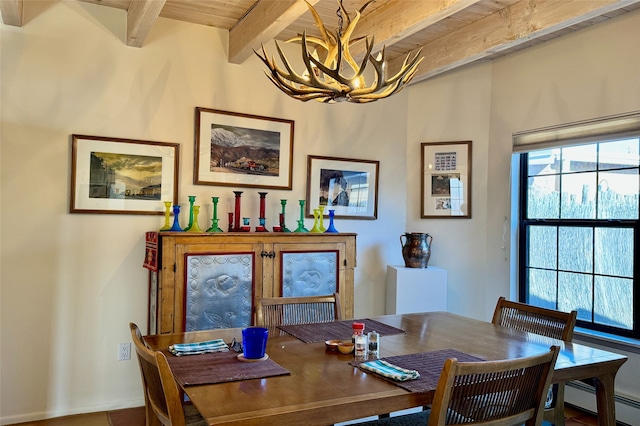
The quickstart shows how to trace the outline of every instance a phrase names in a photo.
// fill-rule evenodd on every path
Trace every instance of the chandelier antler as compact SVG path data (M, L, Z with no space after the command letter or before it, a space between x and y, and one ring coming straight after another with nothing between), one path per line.
M335 34L328 31L315 9L305 0L322 38L307 36L306 31L300 36L293 37L285 42L300 41L302 46L302 59L305 65L305 71L300 75L294 71L277 41L275 43L283 68L276 61L272 56L270 59L263 44L262 55L254 50L256 54L270 70L264 73L278 88L291 97L303 101L314 100L327 103L346 101L357 103L372 102L389 96L402 90L415 74L419 65L423 59L420 55L421 49L416 53L407 55L401 68L395 75L388 77L386 68L385 47L375 58L372 54L373 37L361 37L354 40L350 40L363 11L373 0L366 3L356 12L352 20L339 0L337 13L339 20L339 27ZM350 51L351 45L363 40L365 44L365 53L360 63L356 62ZM370 85L366 85L364 73L369 62L373 66L374 80ZM324 52L325 58L322 62L316 52L320 47ZM343 17L346 17L346 29L342 29ZM309 44L316 46L310 54Z

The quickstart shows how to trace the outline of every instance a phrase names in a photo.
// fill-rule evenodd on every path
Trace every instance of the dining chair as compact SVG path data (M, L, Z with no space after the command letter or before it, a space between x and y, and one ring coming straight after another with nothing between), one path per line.
M147 426L204 426L208 424L191 403L182 404L182 396L165 355L159 351L153 351L148 348L137 325L130 322L130 329L140 367L143 385L145 401L145 417Z
M491 361L459 362L454 358L447 359L440 374L430 411L403 415L362 423L363 426L402 426L423 424L434 426L470 424L481 426L541 425L543 421L543 414L546 392L550 385L555 363L559 352L559 346L552 346L549 351L540 354L522 358Z
M550 337L568 342L572 340L574 330L577 317L577 311L565 312L543 308L523 303L506 300L504 297L499 297L492 320L493 324ZM564 426L564 382L551 386L546 399L544 419L551 422L557 426Z
M318 296L294 297L286 297L264 298L258 300L256 307L256 325L264 327L283 325L304 324L319 322L328 322L341 319L340 298L338 292L330 295Z

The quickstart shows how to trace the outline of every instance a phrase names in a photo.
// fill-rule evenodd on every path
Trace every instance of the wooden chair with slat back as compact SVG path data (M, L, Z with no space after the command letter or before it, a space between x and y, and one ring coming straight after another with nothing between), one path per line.
M204 426L208 424L191 404L182 404L182 395L174 378L165 355L159 351L155 352L148 348L137 325L130 322L130 329L141 371L145 401L146 426Z
M340 298L338 292L331 295L300 297L285 297L263 298L258 301L256 307L256 325L265 327L282 325L305 324L319 322L328 322L341 319L341 315Z
M542 424L545 396L550 385L555 363L559 350L559 346L552 346L549 352L529 357L494 361L468 362L459 362L454 358L445 362L435 393L429 418L428 426L465 424L501 426L523 424L530 426Z
M572 341L578 311L564 312L538 307L518 302L508 301L504 297L500 297L495 308L492 323L497 325L520 330L558 339L568 342ZM550 390L544 415L545 419L557 426L564 426L564 383L554 384Z

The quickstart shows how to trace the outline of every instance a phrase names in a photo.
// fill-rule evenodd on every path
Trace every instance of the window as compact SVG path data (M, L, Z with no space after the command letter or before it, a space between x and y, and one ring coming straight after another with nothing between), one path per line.
M565 311L578 310L578 326L640 339L640 261L636 260L640 251L640 128L630 133L626 131L622 137L615 133L598 135L598 140L586 142L574 137L539 149L530 144L520 158L519 292L521 301L535 305Z

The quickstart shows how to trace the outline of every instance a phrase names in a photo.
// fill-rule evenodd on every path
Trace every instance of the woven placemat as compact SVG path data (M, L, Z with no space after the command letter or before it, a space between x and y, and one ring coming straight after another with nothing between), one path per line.
M242 362L237 359L237 353L230 351L226 352L184 356L173 356L167 352L166 356L177 382L184 386L219 383L269 377L290 374L290 372L282 367L271 359L257 362Z
M310 343L325 342L326 340L339 339L347 340L351 338L353 333L352 322L361 322L365 324L365 333L375 330L382 336L406 333L402 330L371 319L362 319L360 320L347 320L322 323L287 325L278 326L278 328L306 343Z
M484 361L484 359L463 353L453 349L446 349L436 351L404 355L380 358L392 364L407 369L416 370L421 374L418 379L402 382L392 380L376 374L376 376L393 383L411 392L428 392L436 389L445 361L450 358L456 358L461 362L471 362ZM357 367L362 363L367 361L357 361L353 360L350 364ZM369 372L366 373L375 374Z

